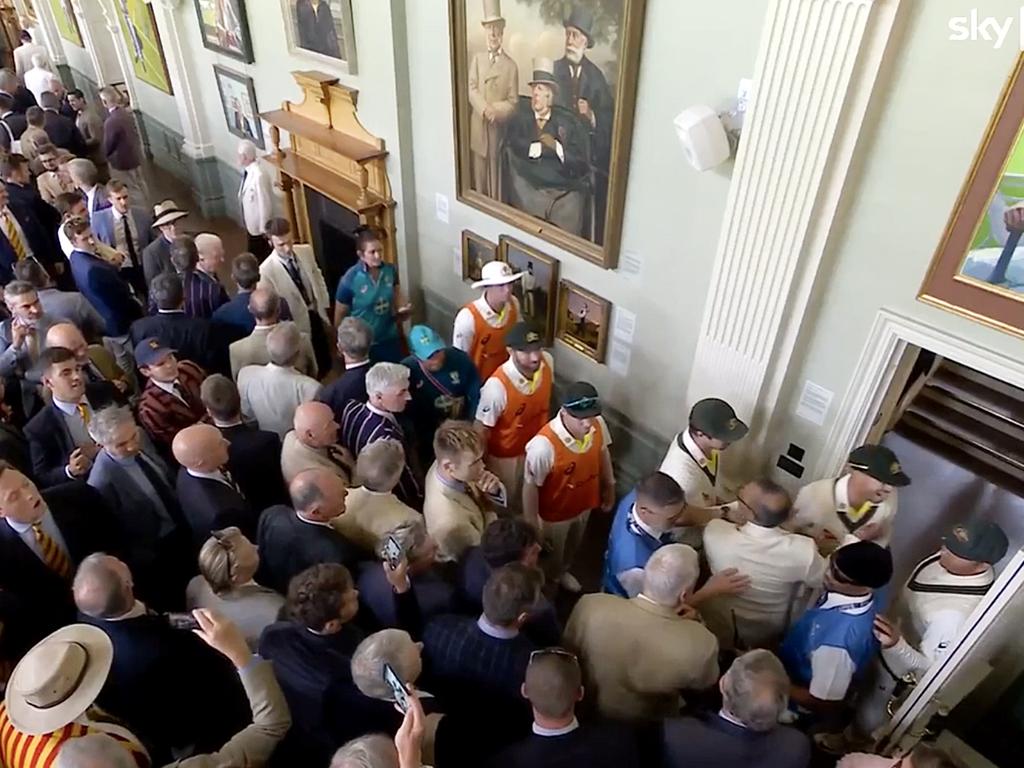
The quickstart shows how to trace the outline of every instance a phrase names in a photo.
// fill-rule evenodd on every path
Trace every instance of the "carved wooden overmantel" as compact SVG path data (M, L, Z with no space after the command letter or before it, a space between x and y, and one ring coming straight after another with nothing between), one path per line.
M384 140L373 135L362 126L357 115L358 91L339 83L336 77L317 71L296 71L291 74L304 93L300 103L285 101L281 109L260 115L271 126L270 133L273 150L265 159L278 169L285 196L288 217L299 240L312 242L304 187L309 187L357 215L362 224L375 227L384 233L385 260L396 263L394 202L386 167L387 153ZM281 131L288 133L289 147L281 147Z

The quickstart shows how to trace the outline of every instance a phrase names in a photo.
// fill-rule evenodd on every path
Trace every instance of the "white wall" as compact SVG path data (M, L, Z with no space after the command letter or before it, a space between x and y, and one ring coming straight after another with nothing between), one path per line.
M835 420L846 388L876 313L881 307L894 310L1007 355L1024 355L1023 340L919 302L916 296L1001 93L1018 55L1016 26L1006 47L995 51L989 42L949 42L948 19L978 6L982 15L1019 18L1019 0L988 0L966 4L949 0L906 1L867 118L835 229L831 236L814 297L770 428L769 457L775 457L792 441L809 450L805 464L813 466ZM803 383L808 379L836 392L826 423L820 428L793 415Z
M614 271L606 271L456 201L449 30L446 0L417 0L405 4L408 33L418 246L423 286L460 305L474 295L456 273L454 252L464 227L496 241L500 234L514 236L561 260L562 276L637 314L637 327L629 378L617 376L561 345L555 345L556 366L565 377L587 379L598 387L606 401L652 431L668 436L678 429L686 409L683 398L729 184L728 172L700 174L687 165L673 130L673 117L684 108L701 102L722 109L735 96L740 78L752 75L767 0L719 0L693 3L676 0L648 0L622 243L623 250L636 251L645 262L641 280L633 283ZM435 216L435 194L445 194L450 200L450 223L444 224Z

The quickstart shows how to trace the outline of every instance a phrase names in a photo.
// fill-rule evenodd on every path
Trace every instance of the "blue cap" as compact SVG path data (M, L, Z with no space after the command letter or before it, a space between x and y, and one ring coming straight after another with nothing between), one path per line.
M138 366L149 366L158 363L165 358L167 354L173 353L177 350L164 346L156 337L148 337L143 339L135 346L134 353L135 361Z
M409 340L412 351L417 358L421 360L426 360L438 351L445 349L446 345L442 338L432 329L425 325L415 325L410 331Z

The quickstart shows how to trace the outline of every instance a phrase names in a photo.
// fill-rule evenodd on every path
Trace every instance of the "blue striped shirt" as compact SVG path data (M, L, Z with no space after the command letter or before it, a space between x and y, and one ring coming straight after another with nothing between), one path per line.
M185 300L185 310L188 317L211 319L214 311L229 300L224 287L214 278L199 270L191 270L184 273L183 278L183 284Z
M405 449L406 462L398 484L394 490L395 495L404 503L416 509L422 509L422 494L421 485L409 464L409 459L412 454L411 446L407 442L404 431L394 418L371 409L367 403L350 400L343 408L340 421L340 441L356 458L364 447L379 440L392 439L401 443Z

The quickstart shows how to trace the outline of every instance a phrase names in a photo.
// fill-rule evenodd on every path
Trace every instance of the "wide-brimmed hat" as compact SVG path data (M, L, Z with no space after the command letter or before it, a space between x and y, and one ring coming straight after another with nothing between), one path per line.
M179 208L173 200L166 200L159 203L154 206L154 219L152 227L156 228L172 223L188 216L188 211Z
M513 272L512 268L507 263L499 261L490 261L481 267L481 279L472 283L472 288L476 289L499 286L514 282L522 277L522 273Z
M594 45L594 40L592 32L594 17L593 13L588 9L578 6L574 6L568 17L563 23L563 27L573 27L580 30L587 37L587 47L591 49Z
M558 84L553 74L554 66L552 60L548 58L538 57L533 60L533 76L528 85L531 86L538 84L546 84L557 90Z
M79 717L92 705L106 681L112 663L113 647L110 638L99 628L84 624L75 624L60 629L41 641L26 654L14 669L6 688L5 703L10 720L17 730L30 735L46 734L61 728Z
M483 0L484 14L481 24L486 24L505 21L501 14L500 0Z

